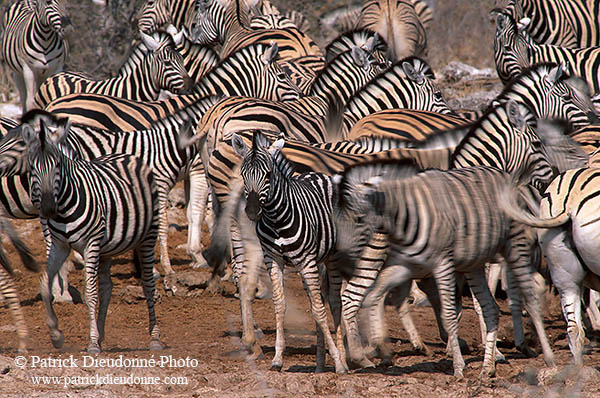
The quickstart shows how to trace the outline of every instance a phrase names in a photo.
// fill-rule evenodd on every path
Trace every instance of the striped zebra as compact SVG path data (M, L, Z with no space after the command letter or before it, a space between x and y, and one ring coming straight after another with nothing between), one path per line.
M481 304L485 318L486 336L484 361L480 377L492 377L495 372L495 348L498 323L498 308L487 287L483 263L495 259L496 254L503 254L527 299L527 305L542 345L546 364L551 367L554 361L552 352L544 331L539 302L534 294L530 270L530 254L535 242L519 224L514 223L497 206L500 190L512 181L509 174L492 167L476 167L447 171L431 170L418 173L414 166L400 163L367 163L347 168L337 182L339 198L334 216L337 235L337 249L355 260L360 258L360 251L375 232L388 234L391 247L386 264L362 304L368 312L373 339L379 343L383 343L383 300L391 288L402 285L406 295L412 279L434 277L439 290L442 306L442 320L449 337L448 341L453 360L455 377L463 377L464 364L458 342L458 331L455 307L455 272L464 273L471 289ZM341 260L339 265L348 267L348 261Z
M597 241L591 237L598 235L598 192L600 192L600 170L596 168L575 168L562 173L553 180L543 194L539 209L534 211L535 215L527 210L521 209L515 201L514 194L507 191L498 205L507 212L509 216L522 223L539 228L537 233L553 283L559 293L563 314L567 323L568 343L576 365L582 366L585 335L581 315L582 288L585 286L595 290L600 290L600 264L596 255L599 249Z
M194 83L186 71L183 58L175 49L175 44L170 35L166 34L149 36L141 32L141 36L146 48L149 50L137 67L129 70L129 74L101 80L90 79L84 74L72 72L60 72L51 76L43 82L35 97L36 108L42 109L53 100L66 95L84 92L114 96L140 101L150 101L157 100L162 89L177 94L184 94L190 92Z
M388 45L388 58L395 61L411 56L422 56L426 55L427 45L427 37L425 29L421 21L412 2L405 0L369 0L363 5L357 26L378 32Z
M385 53L387 50L387 43L377 34L374 35L372 31L365 29L356 29L343 33L329 43L326 47L325 52L325 56L328 63L340 54L350 50L355 46L366 50L371 49L370 53L376 50Z
M185 69L190 77L194 82L198 82L206 73L219 63L219 58L217 53L210 48L194 44L188 37L187 30L183 29L179 31L171 24L165 30L171 37L175 45L175 50L181 55ZM143 61L150 50L145 44L143 40L134 40L134 42L118 71L118 75L123 76L131 75L139 66ZM159 38L155 37L155 33L150 35L161 42L161 33L157 30Z
M535 125L535 119L562 119L568 121L573 128L578 128L586 126L597 121L598 117L586 89L581 90L579 86L579 78L567 76L564 65L544 64L538 64L526 69L506 85L503 90L492 102L491 106L511 100L524 104L531 112L529 116L533 119L527 122ZM451 115L403 109L390 109L373 113L362 118L354 125L348 134L347 139L355 140L363 136L385 136L412 141L422 141L430 134L440 130L448 129L454 126L465 125L467 121ZM479 114L478 118L484 115L485 111Z
M66 13L63 0L21 0L12 4L5 12L2 21L5 28L0 53L0 57L9 67L20 95L21 106L24 112L34 107L34 96L39 87L47 77L62 70L68 51L68 44L63 36L65 27L71 23Z
M90 339L87 351L93 354L100 353L105 330L105 324L112 288L110 277L111 256L133 249L138 263L142 271L142 285L148 308L151 349L162 349L154 307L154 297L155 287L153 275L154 253L158 227L158 216L157 207L158 195L151 169L136 157L122 154L89 161L82 160L76 151L65 146L64 139L69 133L69 121L64 119L59 121L59 128L53 131L41 121L39 131L24 123L21 133L28 149L32 202L40 211L41 220L46 223L51 237L51 245L46 270L41 279L41 293L46 311L46 317L53 346L60 349L64 342L64 334L58 329L58 319L52 306L50 284L72 248L85 258L86 301L90 318ZM98 289L100 293L99 308L97 315Z
M600 4L596 1L568 0L496 0L492 14L501 13L509 15L516 20L526 17L532 20L527 30L535 42L571 48L583 48L595 46L600 46L600 23L597 18L600 13Z
M147 0L140 9L137 15L137 25L139 31L149 34L159 30L166 25L172 24L176 29L187 28L189 32L195 15L196 0Z
M191 32L194 41L199 44L206 45L216 42L221 44L220 56L222 60L232 53L250 44L257 43L269 43L274 42L278 44L280 49L280 59L283 61L305 56L324 56L318 46L305 34L296 28L278 29L261 29L255 30L250 27L250 15L247 3L243 0L198 0L197 5L197 12L194 22L195 26Z
M335 245L335 229L331 218L333 187L330 177L316 173L308 173L293 177L291 166L280 152L284 140L278 140L271 146L256 132L251 149L237 135L233 135L232 140L235 151L242 159L241 174L244 184L245 214L256 226L256 232L265 256L277 263L277 268L292 264L300 275L310 300L311 311L317 325L318 343L316 372L324 371L325 361L323 344L325 340L330 354L335 362L336 373L346 373L348 369L330 333L321 292L321 272ZM334 270L328 270L330 303L337 329L339 318L339 292L341 280L335 277ZM284 344L280 340L283 336L278 329L275 357L270 367L274 369L281 369ZM279 279L280 283L278 287L283 295L283 281Z
M440 89L435 82L435 76L429 65L423 60L417 57L410 57L394 63L391 67L374 78L339 108L344 110L340 134L344 138L355 123L364 117L380 110L399 108L423 110L455 115L457 115L448 105Z
M494 56L499 77L504 81L513 77L524 69L534 64L543 62L562 63L568 65L572 74L581 78L590 86L592 93L600 93L600 78L598 78L598 63L600 59L600 46L579 49L575 49L545 44L537 44L524 29L530 22L526 18L517 23L511 16L501 14L496 17L496 31L494 39Z

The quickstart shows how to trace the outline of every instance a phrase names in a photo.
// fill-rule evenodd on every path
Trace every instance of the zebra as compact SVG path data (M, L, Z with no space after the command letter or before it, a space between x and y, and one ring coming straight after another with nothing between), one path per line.
M388 44L388 58L395 61L411 56L425 56L427 48L427 37L425 29L421 21L412 2L404 0L369 0L363 5L357 25L359 27L377 31Z
M246 202L245 213L249 220L255 224L256 232L265 256L276 262L279 266L292 265L300 275L310 300L311 311L317 325L318 343L316 372L323 372L324 364L323 338L335 363L336 373L346 373L348 369L330 333L321 294L320 269L331 254L335 243L335 231L331 218L333 187L330 177L316 173L308 173L293 177L290 163L280 153L284 140L277 140L271 147L258 132L253 137L253 144L250 149L241 138L234 134L232 140L234 150L243 160L241 167ZM336 323L339 319L339 297L340 281L335 276L334 270L327 270L330 287L330 302ZM281 357L284 348L283 335L278 328L275 358L270 366L274 369L281 369L282 363ZM283 295L282 279L279 279L279 289Z
M46 224L52 240L46 270L41 279L40 284L51 340L55 348L61 348L64 342L64 334L58 329L58 320L52 306L50 284L72 248L85 258L86 301L90 318L90 339L87 351L92 354L100 353L104 334L106 317L112 289L110 277L110 258L114 255L133 249L142 272L142 285L148 308L149 317L150 349L162 349L154 305L155 286L152 272L158 225L157 201L158 195L151 169L136 157L122 154L100 158L93 161L83 160L76 151L64 145L64 138L68 136L70 127L67 119L59 120L59 128L52 132L41 119L39 132L24 123L21 133L28 149L32 201L39 210L41 222ZM96 316L96 306L98 302L98 287L100 292L99 309Z
M139 101L150 101L157 100L161 89L178 94L185 94L191 91L194 82L187 73L182 56L175 50L172 38L167 34L150 36L141 32L141 36L146 48L149 50L137 68L131 69L129 74L103 80L96 80L90 79L83 74L71 72L62 72L55 74L43 82L35 97L36 108L43 109L49 103L56 98L71 94L84 92L116 96Z
M2 22L5 28L1 43L0 56L12 71L12 75L20 95L21 106L24 112L34 107L34 96L40 85L48 76L61 71L68 53L68 43L64 38L64 28L70 24L70 20L66 13L62 0L21 0L10 5L4 14Z
M509 15L516 21L526 17L531 19L531 24L526 28L535 42L571 48L582 48L600 46L600 25L597 17L600 11L600 5L595 1L588 2L577 0L496 0L491 14L503 13Z
M304 56L323 56L321 50L308 36L296 28L278 29L263 29L253 30L250 26L250 16L248 6L244 0L199 0L197 4L197 13L194 21L195 25L191 32L194 41L199 44L207 45L216 41L222 45L219 55L222 59L241 48L253 43L268 43L275 42L280 46L280 59L283 61Z
M178 31L173 25L169 25L165 30L171 37L175 45L175 50L181 55L185 69L192 80L196 83L219 62L218 54L210 48L201 46L192 43L185 28ZM127 76L132 74L134 70L137 70L149 51L143 40L136 40L132 45L130 51L125 60L120 67L118 71L118 76ZM159 42L163 33L157 31ZM155 34L150 35L156 39Z
M356 46L372 52L376 50L385 53L387 50L387 44L376 32L375 36L372 31L365 29L354 29L340 35L329 43L326 47L325 52L325 56L327 63L328 63L340 54L352 49L352 47Z
M531 111L530 115L533 119L527 122L535 125L535 119L564 119L574 128L581 128L597 121L598 117L590 100L586 86L581 88L580 79L576 77L569 77L566 72L566 65L544 64L538 64L526 69L505 86L503 90L492 102L491 106L511 100L522 103ZM353 140L370 135L395 137L412 141L420 141L425 139L428 134L454 126L465 125L468 121L451 115L403 109L389 109L376 112L361 119L354 125L348 134L347 138ZM484 115L485 111L478 115L478 119Z
M196 0L147 0L140 9L137 15L137 22L138 30L147 34L151 34L166 25L171 24L177 29L185 28L190 30L195 13Z
M499 14L496 19L496 31L494 39L494 56L499 77L504 81L518 73L524 68L541 62L567 63L572 74L581 78L590 86L592 93L600 93L600 82L597 64L600 57L600 46L577 49L572 49L551 45L535 43L524 29L530 21L527 19L523 19L517 23L512 17L504 14Z
M383 311L383 299L390 289L396 286L403 286L406 295L411 279L434 276L439 290L442 303L442 319L449 336L449 345L453 360L455 377L463 378L464 362L459 348L455 307L455 272L465 273L471 289L482 305L487 333L481 378L495 374L495 345L497 329L498 308L489 292L482 266L484 262L493 260L497 253L503 253L527 298L527 305L542 345L546 364L551 367L555 361L543 327L539 303L533 291L529 266L529 258L534 241L520 225L512 222L496 205L501 187L512 183L510 174L494 168L482 166L447 171L431 170L418 173L418 169L409 163L377 163L373 162L348 167L335 182L339 194L334 215L337 235L337 249L353 259L360 257L360 250L375 232L388 234L391 247L386 266L380 273L363 304L368 312L374 340L382 343L381 326ZM349 262L340 260L340 268ZM440 202L441 196L447 199Z
M343 110L340 131L340 136L345 137L355 123L362 118L375 112L385 109L403 108L410 109L424 110L453 115L457 115L448 105L441 91L434 80L435 76L429 65L423 60L417 57L409 57L395 63L389 68L374 78L360 90L351 97L345 104L341 104L338 108Z
M538 228L537 235L549 269L552 281L559 293L563 314L567 323L568 342L575 364L582 367L585 334L583 329L581 317L582 288L585 286L595 290L600 290L600 265L597 258L598 244L591 237L597 235L598 215L598 202L597 197L600 190L600 169L583 167L568 170L555 178L546 189L535 215L519 207L515 200L511 189L507 189L499 203L500 207L511 217L520 222Z

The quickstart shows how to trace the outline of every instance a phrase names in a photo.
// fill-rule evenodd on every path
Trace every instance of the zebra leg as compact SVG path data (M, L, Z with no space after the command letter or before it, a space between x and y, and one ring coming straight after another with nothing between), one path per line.
M141 280L143 290L147 305L149 318L149 332L151 339L149 347L152 351L162 350L163 347L160 341L160 332L155 312L155 279L153 273L154 262L155 262L154 249L156 241L155 237L150 238L139 247L137 249L137 258L140 262L140 267L142 271Z
M168 232L169 226L167 216L167 202L168 204L167 193L160 188L158 193L159 199L158 211L159 215L159 224L158 233L160 252L160 259L162 270L164 275L168 275L174 273L171 264L168 252Z
M387 333L387 329L385 325L384 311L385 307L385 298L391 289L397 286L403 286L401 292L402 300L409 294L411 281L411 272L408 268L397 265L392 266L388 266L380 272L372 288L364 299L363 306L367 312L369 327L369 344L372 350L379 351L384 356L383 363L391 363L391 357L389 349L384 348L385 340Z
M507 292L509 303L509 308L511 313L513 324L515 347L526 356L532 358L537 356L537 353L530 348L526 342L524 332L522 318L523 314L522 312L523 306L521 293L515 281L511 271L507 268L506 272ZM536 291L536 296L538 296Z
M86 261L85 268L85 301L88 308L88 313L90 321L90 328L89 337L90 339L87 350L91 354L99 354L101 351L99 340L100 334L99 334L97 317L96 313L96 309L98 301L98 277L99 265L100 239L90 241L85 249L84 256Z
M600 305L600 294L598 291L590 289L589 292L589 304L586 310L586 313L589 319L592 329L597 331L600 330L600 312L597 305Z
M34 101L35 95L39 87L37 74L35 70L31 69L30 66L25 63L23 65L23 77L25 85L26 93L26 97L25 106L22 111L25 112L35 108L35 103Z
M320 290L319 266L312 260L307 263L299 272L302 278L310 300L311 312L317 324L317 338L319 331L323 333L324 339L327 345L329 352L335 363L336 373L341 374L347 373L347 369L344 365L339 352L329 330L325 308ZM322 371L322 367L319 363L319 355L317 355L317 372ZM319 348L317 348L317 354L319 354Z
M50 336L52 343L55 348L61 348L64 342L64 334L58 329L58 319L53 308L52 286L52 282L61 265L67 260L70 250L70 248L62 242L58 242L54 239L49 250L46 270L42 275L40 279L40 290L46 313L46 319L50 332Z
M12 71L12 76L20 96L20 99L22 111L23 114L26 113L27 99L27 89L25 83L24 77L24 73L19 73L15 71Z
M208 263L204 258L202 254L201 245L202 225L205 217L205 211L208 198L209 188L202 163L194 161L194 166L190 171L188 176L189 182L189 199L187 207L188 232L187 251L192 259L192 267L197 268L208 267Z
M488 330L485 320L484 313L481 307L480 303L472 289L471 290L473 305L474 309L478 316L482 341L482 345L484 346L484 350L485 352L487 342ZM495 342L494 344L495 348L494 349L495 357L495 361L506 361L505 357L498 349ZM494 298L490 291L492 299Z
M250 221L244 212L240 212L237 219L232 219L232 239L237 232L235 229L236 225L239 225L239 233L243 238L244 242L242 263L237 264L242 270L239 281L240 304L241 308L242 325L243 329L242 334L242 343L245 349L248 349L253 358L263 358L262 350L256 339L254 331L254 322L252 304L256 290L258 275L258 270L263 261L263 255L259 240L256 231L255 224Z
M276 322L276 331L275 354L270 366L270 370L281 371L283 364L282 356L285 349L284 319L286 308L284 292L283 275L281 267L275 263L274 267L272 261L267 261L267 268L271 278L273 289L273 293L272 298L274 306Z
M22 353L27 351L28 335L28 331L18 297L13 281L8 272L2 267L0 267L0 299L7 303L12 315L16 327L18 339L18 351Z
M97 323L99 335L98 342L101 347L103 341L105 332L105 323L113 286L110 274L110 268L111 262L110 258L101 258L99 263L98 276L99 304L98 316Z
M328 266L326 270L326 276L328 283L328 287L327 296L329 304L333 317L336 335L338 351L340 352L340 358L345 368L348 369L348 366L346 362L346 354L343 342L343 334L341 328L341 300L342 280L342 276L339 270L333 266Z
M441 303L441 314L444 328L448 334L448 343L450 351L452 355L454 371L454 376L462 380L465 363L461 353L458 338L458 321L456 311L456 281L454 267L450 259L444 258L438 266L434 270L434 275L439 291Z
M505 258L509 267L519 286L522 294L524 296L527 310L535 327L537 334L543 353L545 362L547 366L554 366L554 356L544 329L542 316L540 302L536 294L533 277L533 270L531 266L531 256L534 240L528 236L528 231L521 231L517 230L515 234L511 232L512 237ZM518 225L512 228L525 228L521 225ZM562 237L567 240L566 236Z
M475 298L482 304L481 311L484 318L486 333L486 337L484 341L484 359L481 372L479 377L492 377L495 375L496 343L497 336L499 311L496 303L490 293L484 268L480 268L466 274L467 279L475 300Z
M408 300L402 296L401 289L395 288L391 292L387 299L390 304L396 307L398 315L399 316L404 328L409 335L409 339L414 350L420 353L422 353L428 356L433 356L433 351L425 345L414 323L410 313ZM411 293L414 285L411 282Z

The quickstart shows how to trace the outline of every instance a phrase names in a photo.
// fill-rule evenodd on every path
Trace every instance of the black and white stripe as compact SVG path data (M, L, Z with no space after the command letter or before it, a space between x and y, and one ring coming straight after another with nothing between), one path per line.
M123 154L105 157L94 161L85 161L72 149L64 146L63 140L69 133L69 123L65 119L57 121L58 130L50 131L42 119L39 132L25 123L20 131L28 148L32 201L39 210L42 222L46 224L51 238L51 243L46 271L41 279L41 292L52 342L58 349L64 344L64 336L58 327L58 319L52 307L50 284L72 249L85 258L86 301L90 318L90 340L87 352L100 353L112 287L110 276L110 257L128 250L134 250L142 272L142 285L148 308L151 349L161 349L160 336L154 309L154 295L155 287L153 275L154 253L158 224L157 202L158 194L151 169L136 157ZM99 310L96 316L99 290Z
M58 0L23 0L12 3L6 11L2 21L5 28L2 38L0 58L7 64L12 71L13 77L20 95L21 105L24 112L34 107L34 96L39 87L47 77L62 70L68 51L68 44L63 38L65 26L70 23L62 1Z

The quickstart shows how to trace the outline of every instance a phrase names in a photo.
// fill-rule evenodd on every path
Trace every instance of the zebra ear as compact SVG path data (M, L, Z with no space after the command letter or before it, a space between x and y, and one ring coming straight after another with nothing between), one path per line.
M499 35L500 31L502 31L506 28L507 22L507 17L506 15L502 13L498 13L497 17L496 18L496 35Z
M354 62L357 66L362 67L365 71L369 71L370 65L367 52L361 48L356 46L353 46L351 52L352 57Z
M272 41L269 48L267 49L262 58L262 60L265 65L269 65L275 62L276 59L278 55L278 46L277 42Z
M549 71L548 76L549 81L553 84L555 84L562 78L566 71L566 66L563 62L561 64L554 67Z
M402 64L402 68L407 77L419 85L423 84L425 79L423 74L418 72L417 71L414 67L413 65L408 62L403 62Z
M241 137L237 134L233 132L231 140L233 149L236 154L241 157L244 158L249 151L248 147Z
M271 155L274 155L282 149L285 143L285 140L282 138L280 138L275 141L269 146L268 151Z
M21 127L21 135L27 146L27 147L31 147L33 144L39 140L39 136L38 135L35 131L33 127L28 124L23 124Z
M366 42L364 46L364 48L370 55L374 51L377 45L379 40L379 36L377 32L375 32L374 36L370 37Z
M248 9L252 10L253 9L258 6L259 2L259 0L248 0L247 3Z
M522 133L525 130L526 120L524 109L521 109L520 105L513 100L509 100L507 104L507 113L509 121L514 128Z
M183 28L178 32L174 25L170 24L166 27L166 31L171 37L176 45L180 45L182 41L184 35L184 31L185 29Z
M518 21L517 26L519 33L522 33L529 25L531 20L529 18L525 17Z
M155 51L159 46L161 44L150 35L147 34L140 30L140 34L142 41L146 46L149 50L151 52Z

